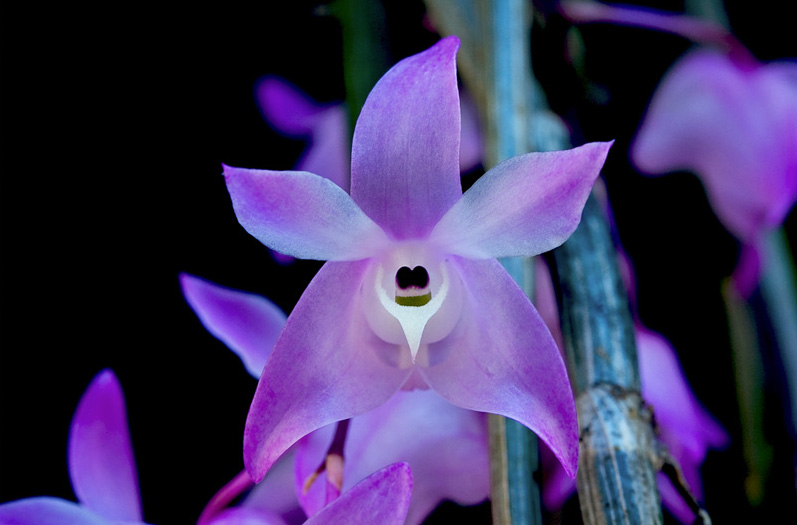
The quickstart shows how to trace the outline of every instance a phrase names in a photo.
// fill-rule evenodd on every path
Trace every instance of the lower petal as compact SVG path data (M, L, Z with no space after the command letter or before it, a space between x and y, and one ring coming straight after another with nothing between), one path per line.
M260 481L278 457L303 436L323 426L364 413L384 403L402 386L411 370L391 366L387 356L396 351L396 345L385 342L375 336L365 320L359 290L369 264L368 260L348 263L327 263L311 282L293 311L263 371L247 418L244 441L244 458L247 469L256 482Z
M578 458L578 431L575 404L564 362L548 329L527 298L495 259L479 261L456 259L466 296L460 327L443 341L429 345L432 366L420 369L431 388L452 403L464 408L498 414L517 420L532 430L547 443L572 478L576 474ZM436 361L435 354L446 354L444 359Z
M13 501L0 505L0 523L12 525L107 525L107 521L79 504L54 497L36 497Z
M405 463L397 463L388 466L374 473L359 483L306 522L306 525L327 524L325 525L360 523L377 523L387 525L403 525L409 507L413 481L409 465Z

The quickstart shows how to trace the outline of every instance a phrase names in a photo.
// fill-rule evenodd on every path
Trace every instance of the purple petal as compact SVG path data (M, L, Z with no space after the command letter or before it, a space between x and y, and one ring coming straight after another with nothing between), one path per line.
M432 242L440 243L447 251L470 258L488 258L539 254L557 247L569 237L580 222L582 210L595 180L599 174L612 143L591 143L571 150L528 154L506 160L483 175L443 217L432 232Z
M299 515L304 519L305 515L300 506L294 486L295 470L294 465L296 456L294 447L281 456L269 471L265 478L253 488L241 503L241 506L277 514L281 516L290 518ZM290 519L286 521L294 521Z
M370 256L387 242L384 233L372 220L365 215L344 190L327 179L307 172L254 170L224 166L224 174L235 212L240 223L248 232L268 247L285 254L304 259L333 260L356 260Z
M344 525L356 523L371 523L383 525L403 525L409 507L412 490L413 478L409 465L405 463L396 463L379 470L359 483L306 522L306 524Z
M364 211L396 239L419 238L426 236L438 220L461 195L459 162L460 120L455 57L460 41L451 35L425 51L402 60L383 76L368 96L356 125L353 139L351 195Z
M259 482L277 458L301 437L325 425L361 414L387 401L402 386L411 369L400 370L387 362L397 351L396 346L380 341L369 328L362 309L362 300L359 292L368 261L349 263L328 263L321 268L296 305L262 373L247 419L244 442L244 458L247 469L254 480Z
M127 421L125 405L122 390L117 378L111 370L107 369L96 375L81 399L71 422L68 450L69 470L74 492L81 503L105 518L111 520L141 521L142 517L137 475Z
M288 522L283 519L280 515L271 511L244 507L232 507L225 510L213 519L205 524L208 525L288 525Z
M461 122L460 165L460 172L466 173L472 170L481 164L483 155L482 146L482 140L480 129L477 109L475 104L469 96L464 92L460 90Z
M297 87L281 78L273 77L264 77L257 82L255 89L256 99L265 120L271 124L278 131L291 136L298 137L310 135L318 116L328 108L318 104Z
M350 148L345 109L341 106L332 106L319 114L313 127L311 142L303 156L297 164L297 170L311 172L328 179L345 190L349 189L350 166Z
M681 466L688 483L694 494L699 498L702 494L702 485L700 481L699 468L709 448L717 448L725 446L728 440L727 434L711 415L702 407L692 392L680 367L674 350L663 337L638 325L636 332L643 398L653 406L661 432L661 438Z
M789 81L789 68L779 64L774 67L736 63L717 51L699 50L688 54L677 63L666 76L655 94L631 150L632 159L641 171L652 174L683 170L693 171L701 178L714 211L729 231L742 241L752 243L767 229L779 225L797 197L797 98L797 90Z
M53 497L36 497L13 501L0 505L0 522L4 525L109 525L109 521L99 516L88 509L76 503Z
M400 391L383 405L351 421L344 451L345 468L343 490L347 490L356 482L383 465L405 460L413 470L413 489L412 500L406 524L420 524L436 506L446 499L464 505L473 505L489 497L489 460L486 421L483 413L466 410L452 405L430 390ZM297 481L300 487L323 459L331 441L334 427L325 427L301 440L297 452ZM317 480L309 491L299 497L308 515L313 515L323 507L323 488Z
M456 258L461 279L467 291L467 304L463 306L462 332L430 345L429 354L451 352L442 362L420 370L431 387L451 403L469 409L499 414L517 420L535 432L553 451L571 477L575 476L578 457L578 429L575 405L564 362L548 329L525 295L496 260L474 261Z
M259 377L268 356L286 320L285 314L275 305L265 298L258 295L222 287L188 274L180 274L180 283L186 300L209 332L219 339L241 358L248 372L255 378Z

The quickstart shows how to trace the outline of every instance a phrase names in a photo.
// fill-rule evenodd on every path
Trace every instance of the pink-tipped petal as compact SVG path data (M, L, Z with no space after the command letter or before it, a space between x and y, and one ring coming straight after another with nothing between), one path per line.
M297 137L306 136L311 133L319 115L328 108L318 104L297 87L283 79L269 76L259 80L255 87L256 100L265 120L271 124L276 130L287 135Z
M353 137L351 195L366 213L396 239L423 238L461 194L459 161L460 121L455 57L460 41L451 35L425 51L402 60L384 75L369 94L358 120Z
M207 330L221 341L240 357L248 372L255 378L259 377L268 356L286 320L285 314L269 300L261 296L219 286L188 274L180 274L181 287L186 300Z
M571 477L575 476L578 460L578 430L575 404L563 359L548 329L525 295L496 260L477 261L456 259L462 281L467 291L467 304L463 306L462 331L430 346L429 354L450 352L442 362L420 369L431 388L453 404L469 409L499 414L517 420L535 432L550 447Z
M599 174L612 143L590 143L571 150L528 154L506 160L483 175L443 217L432 232L432 241L446 247L447 251L470 258L489 258L540 254L557 247L569 237L580 222L582 210L592 187Z
M485 414L453 406L431 390L399 391L386 403L350 422L344 453L344 491L349 489L354 483L386 464L401 461L408 462L414 474L412 500L406 521L407 525L421 524L434 508L446 499L462 505L474 505L489 497L489 458ZM334 428L326 427L302 439L297 449L297 482L299 488L321 462L331 442ZM323 507L323 488L314 484L306 494L299 492L302 506L310 516L316 513Z
M301 437L325 425L364 413L387 401L401 386L409 374L409 369L402 370L387 363L397 351L395 346L379 340L370 329L363 313L360 289L369 261L325 264L307 288L294 309L263 371L247 418L244 440L244 458L247 469L255 481L260 481L277 458Z
M224 166L224 174L235 212L240 223L248 232L268 247L287 255L306 259L329 260L358 260L372 255L387 242L385 234L354 202L344 190L327 179L307 172L254 170Z
M13 501L0 505L0 522L4 525L110 525L108 520L101 517L90 510L76 503L53 497L36 497Z
M631 150L631 158L641 171L652 175L681 170L691 170L700 177L714 211L729 231L742 241L752 243L766 230L780 224L797 197L797 110L797 91L790 79L790 68L778 64L773 67L748 63L738 64L720 52L702 49L690 53L676 63L663 80L654 96Z
M374 473L357 484L305 523L309 525L345 525L357 523L365 524L400 525L404 523L410 503L410 497L412 492L413 478L409 465L405 463L397 463L388 466Z
M345 190L349 189L350 167L350 148L345 109L341 106L331 106L318 116L313 127L310 145L297 164L296 169L313 173L328 179Z
M97 374L81 398L71 423L68 449L69 471L74 491L79 501L88 508L105 518L111 520L141 521L142 515L137 475L127 421L125 405L122 390L117 378L111 370L107 369Z

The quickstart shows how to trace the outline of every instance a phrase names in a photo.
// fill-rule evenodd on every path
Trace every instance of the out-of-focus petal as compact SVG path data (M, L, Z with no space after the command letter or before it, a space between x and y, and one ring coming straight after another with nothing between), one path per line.
M644 399L653 406L661 433L661 438L681 466L691 490L698 498L702 498L702 484L700 480L699 469L709 448L720 448L726 445L729 439L726 433L711 415L701 405L690 389L673 349L663 337L638 325L636 331L642 392Z
M751 64L738 64L718 51L702 49L690 53L676 63L664 79L654 96L631 150L631 158L641 171L652 174L683 170L693 171L701 178L714 211L729 231L742 241L752 243L765 230L780 224L797 197L797 103L797 90L789 80L791 69L780 64L775 67Z
M455 262L467 292L467 303L464 307L459 331L440 342L429 345L429 355L448 353L438 364L433 362L429 368L419 368L429 385L448 401L464 408L498 414L517 420L532 430L548 444L571 477L575 476L578 459L578 432L575 404L564 362L548 329L528 299L496 260L474 261L456 258Z
M387 401L407 379L410 369L400 369L389 363L397 361L397 347L379 340L369 328L363 312L360 288L368 261L325 264L307 288L294 309L263 371L247 418L244 442L244 457L247 470L256 482L260 481L276 459L301 437L325 425L364 413Z
M345 190L349 189L350 167L350 145L348 135L348 129L345 110L341 105L330 107L319 114L313 127L310 145L297 164L297 170L311 172L328 179Z
M287 135L298 137L309 135L315 126L318 115L324 112L327 108L317 103L292 84L281 78L268 76L259 80L255 87L255 97L265 120L271 124L276 130Z
M485 414L460 408L452 405L430 390L400 391L383 405L350 421L344 452L345 468L343 490L347 490L357 481L384 465L399 461L407 461L414 474L412 501L406 522L410 525L421 523L436 506L446 499L464 505L471 505L487 499L489 492L489 457ZM326 427L302 439L297 450L297 481L300 487L321 462L332 440L335 427ZM308 515L313 515L323 507L324 488L319 479L300 499Z
M259 377L268 356L286 320L285 314L269 300L261 296L219 286L188 274L180 274L181 287L186 300L209 332L219 339L240 357L248 372L255 378Z
M9 502L0 505L0 522L4 525L109 525L109 521L86 508L76 503L53 497L34 497Z
M69 471L74 491L79 501L88 508L105 518L111 520L141 521L142 515L137 474L127 421L125 405L122 390L117 378L111 370L107 369L97 374L82 397L71 422L68 449Z
M595 180L599 174L612 143L591 143L570 150L554 152L532 153L509 159L501 163L482 176L442 218L432 233L432 242L445 246L446 251L470 258L489 258L540 254L557 247L569 237L580 222L582 210Z
M242 506L279 515L286 519L290 523L303 520L307 517L300 506L294 485L295 471L294 464L296 455L294 446L279 458L262 481L253 487L241 503Z
M244 507L232 507L224 510L212 520L207 523L207 525L288 525L288 522L282 518L279 514L271 511Z
M459 159L460 121L455 58L460 42L455 36L449 36L425 51L402 60L384 75L369 94L358 120L353 137L351 195L366 213L396 239L423 238L461 194Z
M413 480L413 476L408 463L397 463L388 466L374 473L357 484L306 522L307 525L345 525L357 523L365 524L370 523L384 525L400 525L404 523L410 503Z
M469 96L460 90L461 124L460 161L460 172L466 173L472 170L481 164L483 155L482 140L480 129L477 109L475 104Z
M387 242L384 233L354 202L345 191L329 180L308 172L255 170L224 166L224 174L235 212L240 223L248 232L268 247L285 254L304 259L333 260L358 260L372 255Z

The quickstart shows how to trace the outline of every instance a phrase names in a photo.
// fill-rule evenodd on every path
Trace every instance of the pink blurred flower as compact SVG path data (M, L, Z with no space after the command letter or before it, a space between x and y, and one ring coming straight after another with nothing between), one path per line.
M641 172L655 175L682 170L693 171L702 181L711 205L720 221L744 246L734 277L738 290L748 296L758 283L762 239L767 232L779 226L797 199L797 64L790 62L760 64L744 54L729 54L706 48L701 48L684 55L668 72L654 95L631 149L631 158Z
M0 523L19 525L110 525L122 522L131 524L143 522L137 474L129 432L123 395L118 379L111 370L106 369L97 374L83 395L74 414L70 428L68 451L68 466L73 488L79 503L51 497L35 497L10 502L0 505Z
M576 474L578 446L575 407L564 364L553 339L526 296L494 258L538 254L562 244L577 226L583 206L608 152L610 143L593 143L569 151L528 154L505 161L486 173L463 196L459 178L460 111L457 92L455 56L460 42L449 36L428 50L399 62L377 83L363 107L353 138L351 196L325 178L305 172L281 172L224 167L227 184L238 219L247 231L272 249L297 257L327 261L297 303L263 371L245 426L244 461L252 478L259 481L282 453L303 436L325 425L365 413L387 402L399 389L432 388L448 402L467 409L501 414L520 421L548 443L570 475Z

